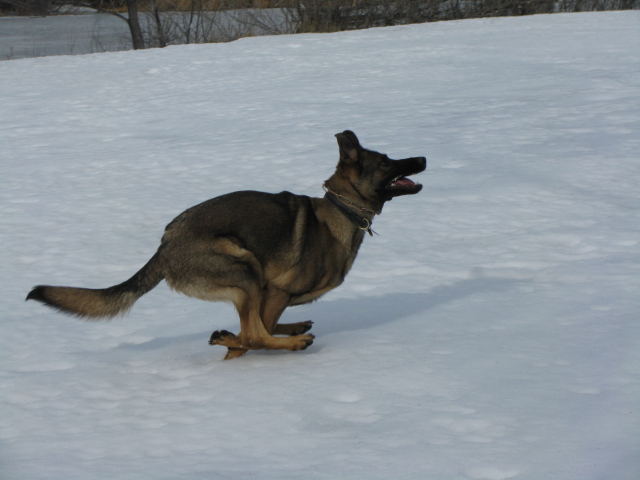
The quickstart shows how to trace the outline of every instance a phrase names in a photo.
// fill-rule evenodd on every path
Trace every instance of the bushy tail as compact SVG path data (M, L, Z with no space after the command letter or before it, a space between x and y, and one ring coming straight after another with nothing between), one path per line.
M155 254L144 267L128 280L118 285L103 289L94 289L67 287L47 286L42 285L34 287L25 300L37 300L64 313L83 318L110 318L125 313L132 307L136 300L157 286L164 277L161 267L158 253Z

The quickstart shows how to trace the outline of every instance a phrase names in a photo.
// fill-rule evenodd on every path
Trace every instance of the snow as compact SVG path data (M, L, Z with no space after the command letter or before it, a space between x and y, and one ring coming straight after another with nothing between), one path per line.
M640 47L639 11L457 21L343 33L250 38L227 44L169 47L165 49L0 61L0 150L2 335L0 339L0 477L4 479L389 479L637 479L640 471L640 327ZM420 194L391 201L373 226L380 236L367 237L346 283L316 303L285 311L283 322L313 319L316 342L305 352L254 352L224 363L224 350L206 344L213 329L238 330L237 316L228 304L202 302L175 294L163 284L139 300L127 317L109 322L79 322L23 298L38 283L102 288L125 280L152 256L165 225L180 212L205 199L242 188L322 196L321 186L338 161L334 133L353 128L364 145L396 157L427 155L429 170L415 178L426 186Z

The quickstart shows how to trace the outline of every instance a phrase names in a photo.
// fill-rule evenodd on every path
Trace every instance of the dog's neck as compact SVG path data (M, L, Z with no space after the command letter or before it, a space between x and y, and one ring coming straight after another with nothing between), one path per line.
M361 230L368 232L370 236L373 236L373 232L371 228L371 224L376 212L372 209L366 208L358 205L345 196L335 192L330 189L324 183L323 188L326 192L324 198Z

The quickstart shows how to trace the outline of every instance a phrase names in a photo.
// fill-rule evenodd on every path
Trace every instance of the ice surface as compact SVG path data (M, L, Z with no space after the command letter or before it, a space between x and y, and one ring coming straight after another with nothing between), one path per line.
M0 476L1 480L183 479L481 479L636 480L640 471L639 383L640 357L640 35L638 11L471 20L343 33L253 38L232 43L0 62L0 214L2 313L0 392ZM126 318L103 323L82 323L23 299L37 283L105 287L125 280L153 255L165 224L185 208L235 189L284 190L319 196L338 159L334 133L353 128L365 145L396 158L427 155L429 170L413 178L425 186L421 194L392 201L372 226L381 235L367 239L345 284L316 303L285 312L284 321L314 320L315 344L305 352L252 352L237 361L221 362L225 352L206 343L212 330L239 328L232 307L180 297L162 284L140 300Z

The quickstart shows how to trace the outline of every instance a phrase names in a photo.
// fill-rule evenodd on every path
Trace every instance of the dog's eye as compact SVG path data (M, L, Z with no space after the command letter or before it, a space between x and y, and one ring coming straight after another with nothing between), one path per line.
M382 167L388 167L389 165L389 160L386 158L385 158L381 160L379 165Z

